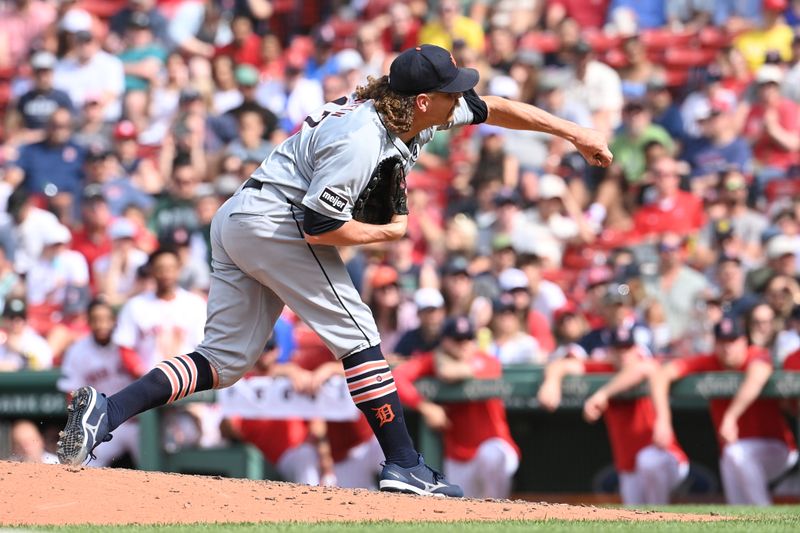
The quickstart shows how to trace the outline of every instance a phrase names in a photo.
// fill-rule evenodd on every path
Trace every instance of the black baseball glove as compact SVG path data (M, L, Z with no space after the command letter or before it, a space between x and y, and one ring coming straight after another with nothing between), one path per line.
M370 178L369 182L356 201L352 213L353 219L370 224L386 224L390 222L394 214L408 215L404 165L401 159L396 156L385 159L380 162Z

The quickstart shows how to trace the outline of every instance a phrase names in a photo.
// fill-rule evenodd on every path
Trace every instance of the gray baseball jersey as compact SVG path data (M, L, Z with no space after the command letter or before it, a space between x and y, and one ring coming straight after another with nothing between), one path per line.
M335 247L307 244L302 231L305 207L334 220L350 220L353 206L380 160L400 154L408 171L417 159L422 145L431 140L436 130L472 123L475 119L471 106L462 96L458 102L451 123L422 131L407 145L386 129L371 100L357 101L350 97L328 103L307 117L300 130L277 147L253 174L252 178L262 183L262 187L243 187L220 208L211 223L212 272L205 337L198 349L218 371L221 386L229 386L250 369L260 354L285 303L315 331L339 359L381 343L370 308L362 302Z

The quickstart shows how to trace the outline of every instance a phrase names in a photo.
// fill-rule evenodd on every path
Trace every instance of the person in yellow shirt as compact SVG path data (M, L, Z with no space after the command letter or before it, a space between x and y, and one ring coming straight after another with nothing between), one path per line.
M468 48L478 52L483 52L485 44L485 38L483 30L479 23L468 17L463 15L458 0L442 0L439 5L438 16L427 23L421 29L419 35L419 44L433 44L449 50L453 49L454 40L462 40Z
M773 50L778 52L784 61L790 61L792 57L792 49L793 33L791 27L787 25L781 15L788 5L787 0L763 0L763 23L762 27L750 30L742 34L734 41L734 45L744 56L752 72L756 71L763 63L767 52Z

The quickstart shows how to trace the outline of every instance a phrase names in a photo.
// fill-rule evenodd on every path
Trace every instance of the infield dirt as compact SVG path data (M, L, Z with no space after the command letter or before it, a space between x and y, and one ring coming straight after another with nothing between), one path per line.
M525 520L561 519L573 520L688 521L706 521L719 519L708 515L690 515L515 501L459 500L389 494L360 490L304 486L285 483L125 470L0 462L0 525L125 524L163 524L213 522L303 522L388 520L392 521Z

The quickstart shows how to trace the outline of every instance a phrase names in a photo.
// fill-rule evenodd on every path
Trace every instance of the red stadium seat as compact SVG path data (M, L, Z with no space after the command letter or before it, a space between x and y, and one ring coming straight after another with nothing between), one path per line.
M639 38L648 49L654 49L663 50L678 46L686 46L691 43L694 38L694 34L687 32L676 32L666 29L649 29L642 32Z
M543 53L554 52L558 50L560 46L560 39L554 34L547 32L529 32L520 39L519 46L520 49L532 49Z
M617 49L621 46L623 39L617 35L609 35L596 30L594 31L588 31L584 33L583 38L591 47L596 53L601 53L608 52L613 49Z
M667 67L672 68L688 68L706 66L715 60L717 53L717 49L689 48L670 48L665 51L664 56L664 61Z
M768 202L772 202L779 198L792 198L800 196L800 179L795 178L793 179L789 178L787 179L773 180L766 184L764 193Z
M689 71L686 69L666 69L666 85L669 87L679 87L684 85L687 83L689 76Z
M623 52L619 49L611 49L605 53L602 59L608 65L615 69L620 69L628 66L628 60Z

